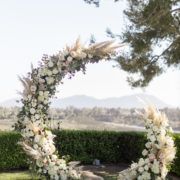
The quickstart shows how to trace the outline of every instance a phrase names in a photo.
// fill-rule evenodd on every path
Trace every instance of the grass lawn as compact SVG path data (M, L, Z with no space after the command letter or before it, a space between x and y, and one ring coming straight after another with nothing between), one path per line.
M0 173L0 180L40 180L40 179L42 180L42 178L40 178L36 176L37 177L32 177L30 173L27 171L17 171L13 172L6 172ZM116 176L114 175L102 175L102 177L106 180L116 180ZM43 179L45 180L45 178Z
M40 180L40 179L42 180L42 178L40 178L36 176L37 177L32 177L30 173L27 171L17 171L13 172L6 172L0 173L0 180ZM102 177L106 180L116 180L116 176L114 175L102 175ZM45 178L43 179L45 180Z
M30 173L27 171L14 171L10 172L6 172L0 173L0 180L34 180L43 179L38 177L39 176L32 177Z

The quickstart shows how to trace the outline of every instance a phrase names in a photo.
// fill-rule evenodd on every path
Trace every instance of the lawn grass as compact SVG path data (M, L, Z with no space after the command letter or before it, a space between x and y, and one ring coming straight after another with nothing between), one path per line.
M43 179L38 176L33 176L27 171L13 171L11 172L4 172L0 173L0 180L38 180Z
M42 180L42 176L41 178L37 176L32 177L30 173L27 171L17 171L13 172L13 171L11 172L6 172L0 173L0 180ZM116 180L117 178L117 176L113 175L106 175L108 174L104 175L106 174L102 175L102 176L104 179L105 180ZM45 178L43 179L45 180Z

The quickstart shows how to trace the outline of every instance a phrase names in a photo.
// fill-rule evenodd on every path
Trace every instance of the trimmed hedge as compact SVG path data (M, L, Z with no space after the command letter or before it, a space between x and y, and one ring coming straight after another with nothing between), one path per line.
M26 162L27 162L27 158L25 154L22 150L20 146L17 144L21 137L22 136L18 133L12 132L0 132L0 170L18 169L20 169L27 168L28 166Z
M98 131L67 131L57 131L53 132L58 136L55 139L55 143L57 148L61 155L70 155L71 160L78 160L84 163L91 164L94 159L100 159L104 163L130 163L133 161L137 161L140 156L144 146L146 139L145 133L137 132L120 132ZM0 132L0 170L18 169L27 168L27 157L23 152L21 148L17 143L20 139L20 134L13 132ZM175 134L174 136L177 149L177 153L175 161L171 171L180 176L180 134Z

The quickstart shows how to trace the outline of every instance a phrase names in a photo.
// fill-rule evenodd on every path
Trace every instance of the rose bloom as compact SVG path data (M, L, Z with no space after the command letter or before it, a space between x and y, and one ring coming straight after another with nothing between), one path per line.
M154 154L149 154L149 158L150 162L154 161L155 157L156 158Z

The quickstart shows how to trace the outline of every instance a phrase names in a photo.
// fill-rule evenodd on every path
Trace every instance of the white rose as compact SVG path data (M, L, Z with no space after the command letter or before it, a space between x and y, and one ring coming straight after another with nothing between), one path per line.
M58 74L58 72L57 68L54 68L52 73L54 74Z
M154 162L151 167L152 172L156 173L154 174L159 174L159 162L156 160L154 160Z
M151 135L149 139L150 139L151 142L155 142L156 139L154 135Z
M52 76L53 72L50 70L48 70L47 73L48 76Z
M33 101L32 104L31 102L32 107L36 107L37 103Z
M133 169L137 167L139 165L137 163L133 163L132 165L131 163L131 169Z
M50 68L54 66L54 64L51 60L50 62L49 60L48 65Z
M54 79L53 77L48 77L47 79L46 77L47 83L48 85L53 84L55 80Z
M138 176L137 180L143 180L143 177L142 176Z
M38 96L38 101L43 102L44 100L44 96L40 96L42 95Z
M36 144L33 145L34 149L38 150L36 149L38 149L38 145Z
M154 154L149 154L149 160L152 161L156 158Z
M43 167L43 163L41 159L37 159L36 161L36 165L39 167Z
M36 110L33 108L31 108L30 111L31 114L35 114Z
M60 53L59 58L60 61L64 61L65 59L64 55Z
M148 162L149 164L149 159L147 157L145 160L146 165Z
M39 91L39 95L42 96L43 96L44 92L43 94L43 91Z
M138 170L141 174L144 170L144 168L143 167L139 167Z
M39 83L41 84L45 83L45 80L41 78L39 78Z
M74 59L70 56L68 56L67 59L68 62L70 62Z
M48 100L44 100L44 102L43 102L45 105L49 103L49 101Z
M145 165L144 168L147 172L149 168L149 166L147 165Z
M139 166L143 166L145 163L143 158L140 158L138 162L138 164Z
M58 160L56 159L58 158L57 155L52 155L51 157L52 161Z
M47 99L49 95L49 93L50 92L46 91L45 90L44 95Z
M145 144L146 148L149 148L147 149L151 148L151 143L149 142L148 142Z
M154 126L153 129L154 132L158 132L159 130L160 129L156 126Z
M40 141L41 137L40 135L35 135L34 140L35 143L38 143Z
M142 152L142 155L145 156L149 153L148 152L145 148Z
M35 114L35 118L37 121L40 117L40 115L39 114Z
M32 99L32 95L28 95L27 97L29 101L30 100Z
M142 172L144 173L142 175L144 180L150 180L151 178L151 177L150 173L146 172Z
M74 59L77 55L78 54L74 51L71 51L70 54Z

